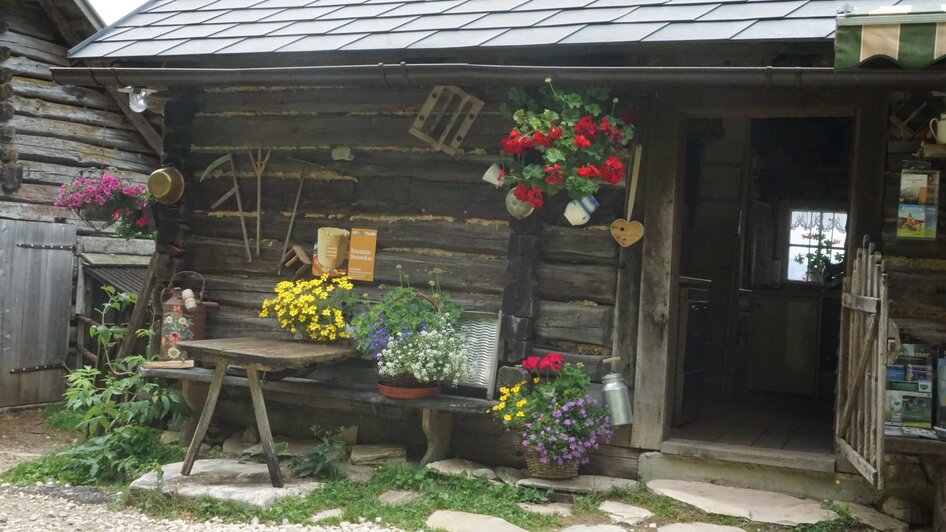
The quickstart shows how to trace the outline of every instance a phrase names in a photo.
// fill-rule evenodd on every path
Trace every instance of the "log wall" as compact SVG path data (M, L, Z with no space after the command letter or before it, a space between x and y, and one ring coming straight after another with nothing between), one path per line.
M888 142L883 199L883 223L881 231L882 248L889 278L890 314L902 334L916 342L946 345L946 329L942 326L946 318L946 223L944 219L946 203L942 191L946 181L946 159L928 159L933 169L941 170L937 240L898 239L896 235L900 178L905 161L921 160L916 156L920 141L917 137L903 138L901 131L891 125ZM940 99L927 94L915 94L913 106L927 100L928 107L920 112L912 125L919 135L931 116L938 116L942 104ZM889 112L894 112L907 95L895 94Z
M50 66L68 66L67 52L69 45L42 7L34 1L0 0L0 136L0 160L4 173L22 168L22 183L18 190L0 191L0 215L11 218L51 221L57 218L78 222L68 211L50 207L55 200L59 185L69 181L83 168L109 166L117 168L133 181L141 182L158 164L157 158L138 132L121 113L115 101L102 90L59 85L53 82L49 70ZM84 233L90 232L80 223L78 229Z
M358 289L376 298L384 287L397 286L400 274L407 274L413 286L424 288L437 269L441 288L465 309L497 312L502 308L504 287L513 276L508 258L514 245L502 193L481 182L483 171L499 157L498 141L511 127L498 111L506 92L471 86L462 88L487 103L462 145L463 153L453 157L433 150L407 132L429 93L429 88L388 89L280 87L208 88L194 94L172 94L165 111L166 147L170 160L178 162L188 180L185 201L184 265L207 276L209 297L222 305L208 316L207 337L244 335L285 336L272 321L257 317L262 300L271 295L300 177L306 176L290 243L312 248L319 226L378 228L379 233L375 283L356 283ZM600 379L600 359L611 353L619 251L606 226L623 211L624 187L602 190L598 197L602 204L589 226L572 228L562 216L566 198L554 198L534 216L543 216L539 235L540 261L536 271L538 300L533 352L563 351L580 360ZM485 416L464 416L455 429L455 451L461 455L491 463L522 463L516 443ZM202 181L198 178L212 161L229 152L234 158L252 250L256 243L256 216L261 217L261 254L247 260L236 203L233 197L213 210L210 206L233 186L229 171L215 172ZM636 477L636 452L629 450L629 430L624 430L593 459L590 471ZM362 425L416 422L416 412L365 413L352 404L343 408ZM257 213L257 183L249 157L272 150L261 184L261 213Z

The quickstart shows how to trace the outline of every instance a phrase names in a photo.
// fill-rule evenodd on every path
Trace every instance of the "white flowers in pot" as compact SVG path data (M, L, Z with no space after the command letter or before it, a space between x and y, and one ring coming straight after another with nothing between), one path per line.
M379 375L382 381L400 381L406 377L412 377L419 385L432 385L440 383L456 387L469 371L467 353L460 331L443 315L422 330L415 333L398 333L389 340L387 347L382 350L378 359Z

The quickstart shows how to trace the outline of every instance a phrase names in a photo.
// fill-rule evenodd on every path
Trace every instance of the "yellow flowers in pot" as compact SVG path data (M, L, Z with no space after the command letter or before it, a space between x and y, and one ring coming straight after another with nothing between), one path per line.
M351 291L353 287L351 280L346 276L331 278L327 275L309 280L281 281L274 287L276 297L264 300L259 316L264 318L269 317L276 319L281 328L293 334L295 337L328 342L349 338L348 321L355 298Z

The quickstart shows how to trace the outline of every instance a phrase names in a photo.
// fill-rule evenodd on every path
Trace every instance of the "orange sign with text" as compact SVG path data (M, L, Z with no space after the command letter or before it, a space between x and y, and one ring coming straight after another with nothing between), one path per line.
M376 255L377 237L377 229L367 229L351 228L351 234L348 267L348 275L352 280L369 281L373 281Z

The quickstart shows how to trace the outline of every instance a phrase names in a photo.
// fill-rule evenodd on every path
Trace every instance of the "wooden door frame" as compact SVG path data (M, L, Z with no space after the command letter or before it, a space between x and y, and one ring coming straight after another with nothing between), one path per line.
M644 133L642 166L646 230L643 239L637 354L633 403L634 421L631 437L632 447L659 450L669 430L672 417L672 373L676 359L675 339L678 320L678 284L682 235L683 195L687 122L695 118L782 118L849 117L853 119L852 162L850 180L850 236L867 234L876 239L880 237L887 115L887 92L865 90L856 92L816 90L708 88L701 92L691 88L687 92L671 91L657 93L651 100L645 123L652 127ZM848 253L856 247L859 238L848 238Z

